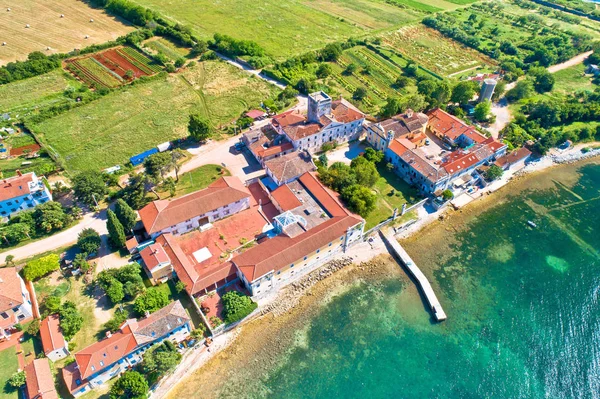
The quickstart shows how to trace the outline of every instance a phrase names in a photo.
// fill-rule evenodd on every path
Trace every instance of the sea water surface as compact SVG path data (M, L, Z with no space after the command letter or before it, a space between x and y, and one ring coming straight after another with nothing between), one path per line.
M277 368L261 379L270 397L285 398L600 398L600 312L598 298L600 291L600 165L590 164L578 169L567 183L545 176L549 183L543 190L528 190L478 215L456 234L451 245L424 253L417 240L407 244L406 248L420 266L428 268L449 318L445 323L435 324L419 302L406 299L406 287L391 279L378 285L360 285L329 302L311 323L304 343L291 348ZM536 222L536 230L527 226L528 219Z

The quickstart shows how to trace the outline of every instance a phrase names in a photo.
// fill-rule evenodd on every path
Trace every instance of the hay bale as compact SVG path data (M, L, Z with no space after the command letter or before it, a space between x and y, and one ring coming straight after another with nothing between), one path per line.
M7 8L7 12L10 12L12 10L9 8Z
M64 18L64 14L62 14L61 13L60 18Z
M27 23L25 27L27 28L30 28L30 25L28 24Z
M95 21L92 19L90 19L90 22L93 23Z
M8 44L6 42L2 42L2 46L6 46Z
M88 39L89 37L89 35L85 35L85 37L83 38Z

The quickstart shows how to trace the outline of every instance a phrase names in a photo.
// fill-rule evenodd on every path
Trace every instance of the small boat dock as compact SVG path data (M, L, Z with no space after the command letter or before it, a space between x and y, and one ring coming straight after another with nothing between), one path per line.
M402 262L416 281L421 291L426 298L435 318L438 322L446 320L447 317L432 288L428 280L411 258L394 237L390 230L384 232L380 229L380 234L390 250L393 251L392 255Z

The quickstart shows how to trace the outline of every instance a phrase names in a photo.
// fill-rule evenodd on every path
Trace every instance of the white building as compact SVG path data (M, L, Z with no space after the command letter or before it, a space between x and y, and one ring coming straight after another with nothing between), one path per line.
M34 172L22 174L17 170L17 175L13 177L2 180L0 186L0 217L6 217L24 210L33 208L38 205L53 200L49 190Z
M320 151L324 143L335 143L339 144L360 138L363 131L364 114L346 100L341 99L334 101L324 92L317 92L308 95L308 111L306 116L298 111L292 110L273 117L272 125L279 133L287 136L296 150L307 150L312 153Z
M9 268L0 268L0 341L10 338L11 330L16 324L25 322L33 317L32 305L29 293L22 278L18 274L16 268L11 267Z
M139 211L140 216L147 233L153 238L165 233L171 233L175 235L180 235L246 209L250 208L250 192L237 177L222 177L214 182L207 188L181 197L173 200L158 200L147 205Z

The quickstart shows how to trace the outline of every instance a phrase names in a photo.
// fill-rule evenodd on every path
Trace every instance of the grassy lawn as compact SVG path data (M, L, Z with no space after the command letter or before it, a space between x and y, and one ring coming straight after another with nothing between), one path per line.
M420 24L404 27L392 33L384 35L382 38L385 44L391 47L408 58L429 69L442 75L446 75L473 67L480 66L491 66L496 65L494 61L488 57L453 40L445 37L438 32L423 25Z
M189 172L179 175L179 181L176 186L175 198L207 187L220 176L229 176L231 175L229 171L217 165L204 165ZM170 192L158 192L162 199L166 199L170 197ZM222 173L218 171L222 169Z
M328 42L342 41L350 37L363 35L374 30L392 28L421 18L425 14L411 7L413 3L421 8L425 2L438 3L434 0L396 0L400 7L409 3L407 8L399 7L381 0L290 0L286 1L268 0L253 1L249 0L135 0L136 3L154 10L175 21L188 25L202 38L211 38L215 32L238 38L257 41L274 59L282 60L294 55L321 48ZM445 4L452 4L441 0Z
M11 376L18 370L19 366L15 348L14 346L0 352L0 399L19 399L18 391L10 392L6 392L4 388L6 383Z
M394 208L398 208L399 214L404 203L412 204L416 202L420 199L416 191L412 188L398 176L384 167L378 167L381 176L373 188L377 195L376 208L365 218L366 222L365 230L370 228L392 216Z
M82 84L68 77L65 73L60 70L56 70L45 74L27 79L21 80L6 84L0 86L0 110L3 112L12 112L22 114L33 110L74 100L68 100L63 94L64 90L70 87L79 88Z
M597 86L592 83L592 78L584 74L586 67L584 64L580 64L555 72L553 75L555 79L555 84L553 90L549 93L552 97L558 95L562 96L580 91L593 91Z
M133 85L107 95L89 104L76 108L31 127L49 149L59 154L69 172L74 173L91 169L97 170L124 163L132 156L154 147L160 143L186 136L189 113L200 113L208 117L215 126L229 123L247 109L276 94L278 90L260 79L252 77L224 62L211 61L198 64L181 74L158 76L149 82Z

